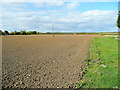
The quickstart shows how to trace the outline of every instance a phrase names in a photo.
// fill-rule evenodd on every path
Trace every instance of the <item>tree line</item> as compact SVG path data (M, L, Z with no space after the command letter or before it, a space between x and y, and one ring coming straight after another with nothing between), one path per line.
M6 30L2 32L2 30L0 33L3 33L1 34L0 35L41 35L39 34L44 35L55 35L53 34L58 35L76 35L85 34L98 35L117 35L120 33L118 32L48 32L44 33L35 31L27 31L29 32L23 31L16 31L10 32Z
M2 35L29 35L40 34L40 32L34 31L27 31L29 32L23 31L16 31L10 32L6 30L2 32L1 31Z

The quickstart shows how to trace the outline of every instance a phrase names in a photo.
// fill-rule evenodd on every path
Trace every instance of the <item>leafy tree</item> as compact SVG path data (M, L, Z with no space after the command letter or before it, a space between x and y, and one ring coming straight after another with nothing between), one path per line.
M12 35L19 35L19 32L15 31L10 33Z
M37 32L35 31L31 31L27 32L28 35L37 34Z
M20 35L26 35L26 31L20 31Z
M119 12L117 21L117 25L120 30L120 10Z
M16 35L20 35L20 32L17 32Z
M17 31L15 31L14 30L13 35L17 35Z
M6 29L3 33L6 35L10 35L10 34Z

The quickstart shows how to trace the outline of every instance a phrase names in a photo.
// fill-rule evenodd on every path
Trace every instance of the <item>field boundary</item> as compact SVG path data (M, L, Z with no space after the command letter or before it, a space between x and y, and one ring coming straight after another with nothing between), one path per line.
M89 55L84 61L85 64L87 64L85 68L83 70L83 76L80 82L75 84L77 88L118 88L118 59L117 48L119 47L116 47L118 43L117 43L118 41L114 38L116 37L103 37L101 38L94 38L92 41L92 43L89 49ZM113 44L112 45L109 43L113 42ZM110 75L107 73L111 73ZM111 46L113 45L114 47Z

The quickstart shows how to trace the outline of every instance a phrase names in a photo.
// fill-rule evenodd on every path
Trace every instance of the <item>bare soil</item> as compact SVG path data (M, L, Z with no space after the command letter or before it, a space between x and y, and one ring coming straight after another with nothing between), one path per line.
M81 67L83 63L82 63L87 56L88 54L88 50L90 43L91 39L99 36L91 36L93 35L85 36L84 35L78 36L74 36L70 35L66 36L41 36L37 35L39 36L3 36L2 39L2 86L5 88L66 88L73 87L73 84L79 81L82 76L82 72Z

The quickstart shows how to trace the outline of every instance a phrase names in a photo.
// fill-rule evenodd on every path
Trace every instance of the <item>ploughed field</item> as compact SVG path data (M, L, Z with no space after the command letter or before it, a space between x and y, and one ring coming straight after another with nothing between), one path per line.
M23 88L63 88L61 87L66 88L72 87L74 83L78 82L81 79L82 75L82 68L83 63L82 63L87 56L88 54L88 47L89 49L91 39L99 36L94 36L90 35L86 36L83 35L75 36L70 35L66 36L41 36L37 35L35 36L3 36L2 39L2 86L5 88L18 88L16 87Z

